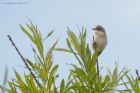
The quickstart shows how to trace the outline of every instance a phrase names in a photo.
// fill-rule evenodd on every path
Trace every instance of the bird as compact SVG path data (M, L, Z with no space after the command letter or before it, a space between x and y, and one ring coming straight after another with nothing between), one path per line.
M91 29L94 30L93 40L92 47L94 51L94 53L97 53L97 72L99 76L99 70L98 57L103 51L107 45L107 37L105 29L100 25L99 25L94 28Z

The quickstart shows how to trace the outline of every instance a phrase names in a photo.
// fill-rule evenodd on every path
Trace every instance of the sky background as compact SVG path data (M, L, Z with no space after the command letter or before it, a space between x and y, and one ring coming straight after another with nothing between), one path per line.
M20 29L18 25L19 23L23 25L28 22L28 18L32 20L34 24L37 24L43 36L44 36L50 31L54 29L54 32L51 38L48 39L45 44L46 50L49 46L56 38L60 39L56 47L62 47L67 48L65 41L67 36L67 31L66 26L70 27L75 33L79 33L78 32L76 24L80 27L85 26L87 29L88 37L87 35L87 40L90 45L92 44L92 40L93 32L91 28L97 25L102 25L106 30L108 38L108 44L106 48L100 57L99 62L100 66L104 66L103 71L102 69L102 74L106 73L106 66L110 67L111 71L114 67L116 61L119 65L120 71L125 65L130 69L132 74L135 74L135 69L140 69L140 0L0 0L0 60L1 58L0 65L0 84L2 84L5 66L7 66L9 70L9 74L8 79L14 77L14 73L13 68L15 68L19 73L23 73L25 70L23 69L24 65L11 44L8 40L7 34L10 34L13 39L22 53L22 54L31 59L33 59L33 54L31 48L31 43L28 39L23 33ZM54 52L54 64L59 64L59 68L58 73L60 73L60 78L59 80L63 78L66 79L69 73L70 66L66 65L66 63L71 63L78 64L78 63L71 54L67 54L60 52ZM25 4L5 4L9 2L21 2Z

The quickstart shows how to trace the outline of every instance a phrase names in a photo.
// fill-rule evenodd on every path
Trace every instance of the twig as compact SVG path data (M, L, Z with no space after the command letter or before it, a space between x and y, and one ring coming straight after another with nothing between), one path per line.
M30 68L26 62L24 58L16 46L14 42L10 36L11 35L7 35L10 41L19 55L22 60L31 74L33 77L35 81L41 90L41 85L40 84L33 73Z

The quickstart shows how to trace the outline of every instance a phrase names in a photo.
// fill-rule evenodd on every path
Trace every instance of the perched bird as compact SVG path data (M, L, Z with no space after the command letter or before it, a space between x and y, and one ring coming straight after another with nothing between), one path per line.
M107 44L107 36L105 30L102 26L99 25L94 28L91 29L94 30L93 41L92 47L94 51L94 53L97 53L97 57L100 55L105 48ZM97 59L97 70L99 76L99 71L98 58Z

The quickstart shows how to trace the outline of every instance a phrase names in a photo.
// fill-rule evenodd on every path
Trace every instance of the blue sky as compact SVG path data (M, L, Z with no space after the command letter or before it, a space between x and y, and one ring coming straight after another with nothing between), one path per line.
M135 69L140 69L140 41L139 43L140 37L140 1L138 0L99 0L40 0L36 1L32 0L0 0L0 59L1 57L0 66L0 84L1 84L4 72L5 65L9 67L9 78L14 77L13 67L19 72L22 73L24 72L23 65L24 65L9 41L6 35L10 34L16 43L19 49L21 50L22 54L27 56L32 59L33 59L31 48L31 44L27 38L20 29L18 25L20 23L24 25L24 23L28 22L27 18L30 18L34 23L38 25L43 36L44 36L50 31L54 28L54 33L50 39L45 43L46 49L58 36L60 39L57 47L66 47L65 40L67 36L66 31L66 26L69 26L76 34L78 31L76 25L77 23L80 27L85 26L88 31L88 35L87 40L91 46L92 40L93 32L91 28L97 25L102 25L106 30L108 37L108 44L106 48L100 57L99 62L100 66L105 66L102 72L104 74L106 71L106 66L108 66L113 70L115 62L119 63L120 69L126 66L132 70L131 73L135 75ZM59 69L58 73L60 73L60 78L65 78L69 73L70 66L66 65L66 63L72 63L77 64L77 63L72 55L58 52L54 52L54 64L59 64ZM27 4L1 4L7 2L27 2Z

